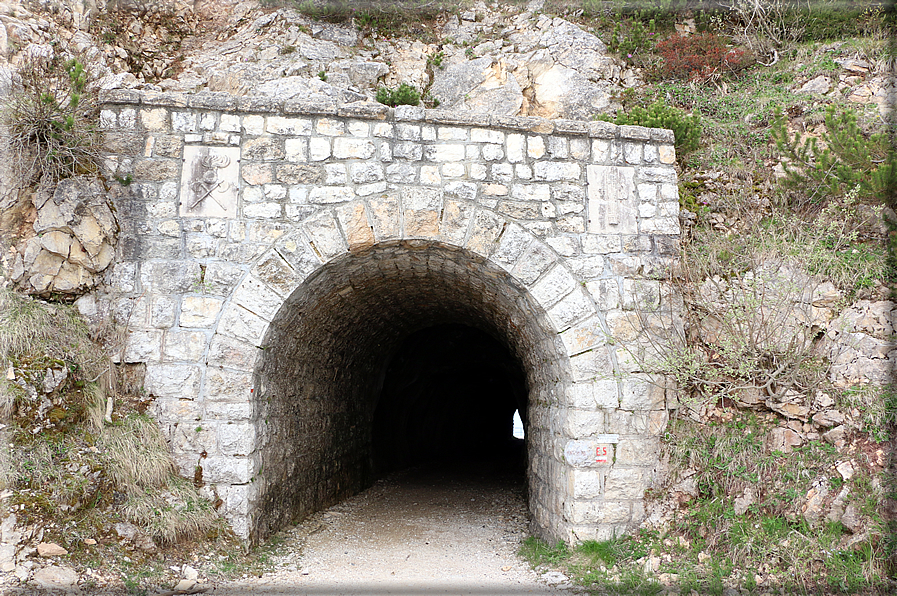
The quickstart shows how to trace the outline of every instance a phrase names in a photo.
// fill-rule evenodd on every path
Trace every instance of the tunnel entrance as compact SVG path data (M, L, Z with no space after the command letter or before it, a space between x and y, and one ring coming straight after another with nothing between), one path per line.
M525 372L502 343L481 330L459 324L447 324L427 328L411 334L402 344L388 365L383 387L374 412L373 444L376 472L382 474L426 463L466 464L487 464L498 473L518 472L522 476L525 470L524 440L513 437L514 413L519 410L526 419L527 395Z
M569 377L562 356L564 349L546 314L520 283L499 267L475 253L436 242L395 241L343 256L319 268L286 299L269 326L254 381L259 411L260 467L255 538L260 538L366 488L384 474L423 464L486 463L496 471L526 474L531 509L537 499L560 499L547 482L557 463L552 447L560 430L549 423ZM514 411L519 411L526 428L526 446L512 435Z

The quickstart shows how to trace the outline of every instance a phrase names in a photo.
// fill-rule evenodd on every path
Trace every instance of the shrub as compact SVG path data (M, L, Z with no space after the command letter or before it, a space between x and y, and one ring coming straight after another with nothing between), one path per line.
M675 35L657 44L656 50L664 60L659 67L660 76L664 78L677 78L697 80L705 80L712 76L727 72L734 72L742 69L749 64L743 49L728 49L724 41L713 33L707 32L686 37Z
M28 185L40 179L54 181L70 176L96 172L98 160L98 136L96 130L98 111L94 96L87 90L88 76L82 63L76 59L63 60L56 55L50 57L33 55L20 68L21 83L14 89L3 110L3 121L7 129L3 139L7 154L13 157L15 170L23 185Z
M417 106L420 102L420 93L413 87L405 83L401 83L398 88L391 89L386 87L380 87L377 92L376 96L376 100L380 103L394 107L398 105L406 105Z
M649 53L654 43L655 29L655 19L649 19L646 24L641 18L641 14L637 12L624 22L619 22L615 25L607 47L613 52L619 53L620 57L630 65L638 61L642 55Z
M663 128L673 130L675 137L675 149L680 163L684 163L684 159L687 154L697 149L699 145L702 126L699 116L686 114L683 110L667 105L661 100L657 100L646 108L637 106L625 113L619 114L614 118L604 115L599 116L599 119L613 122L620 125L635 125L656 128Z
M787 119L780 109L776 111L771 134L777 148L784 158L783 163L786 173L785 184L799 189L803 201L817 202L820 196L843 196L852 191L858 200L892 200L897 183L897 156L887 132L865 136L857 123L856 114L849 109L838 114L834 105L828 107L825 119L825 130L818 140L814 137L804 138L797 130L791 139L786 126Z

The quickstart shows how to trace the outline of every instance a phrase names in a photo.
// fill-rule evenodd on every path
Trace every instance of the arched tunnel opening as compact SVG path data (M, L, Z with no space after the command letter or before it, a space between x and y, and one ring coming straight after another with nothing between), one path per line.
M381 475L422 465L450 466L515 474L530 488L529 500L552 497L532 490L549 484L553 440L559 429L549 424L551 404L562 394L569 375L562 363L563 348L547 317L521 284L500 267L469 251L434 242L397 240L344 256L317 269L287 298L269 327L255 376L260 461L259 496L253 533L257 540L370 486ZM526 447L511 435L515 410L526 424Z

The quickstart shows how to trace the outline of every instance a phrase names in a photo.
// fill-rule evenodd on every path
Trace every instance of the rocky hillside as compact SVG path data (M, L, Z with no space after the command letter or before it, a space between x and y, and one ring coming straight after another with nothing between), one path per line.
M895 567L894 447L897 310L894 300L895 184L893 15L869 6L845 14L777 11L782 2L757 2L762 9L634 13L595 2L445 2L404 19L373 10L352 12L346 4L234 1L46 0L18 4L0 0L0 96L15 98L29 69L43 59L76 57L89 73L88 92L119 88L303 99L329 104L376 101L378 91L408 85L427 107L453 111L588 120L596 116L677 128L682 233L682 268L674 278L679 294L675 340L658 346L657 356L636 355L642 365L677 379L682 404L665 437L664 462L647 505L645 525L637 535L573 549L530 542L527 555L589 587L624 592L835 592L888 590ZM39 345L39 357L23 351L1 355L7 381L16 387L8 430L21 461L10 463L0 538L0 561L5 585L79 585L131 590L206 579L234 564L230 554L197 542L172 553L167 539L125 504L98 447L97 407L70 426L81 430L59 443L60 407L70 403L103 366L87 374L73 353L49 354ZM103 281L117 232L98 182L95 202L61 208L71 187L87 182L25 179L7 172L0 176L3 283L54 301L72 301ZM111 417L118 423L145 408L123 369ZM174 479L162 497L175 510L194 496ZM51 462L62 470L49 481L25 468L24 462ZM74 522L75 511L98 510L89 528ZM109 487L106 496L74 490L81 483ZM65 510L47 506L62 493L73 503ZM77 304L88 312L89 294Z

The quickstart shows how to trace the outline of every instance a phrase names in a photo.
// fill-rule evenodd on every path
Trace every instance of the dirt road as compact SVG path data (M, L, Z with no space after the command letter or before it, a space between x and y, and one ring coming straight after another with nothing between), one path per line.
M570 594L563 584L551 586L515 554L527 533L527 513L520 479L496 473L487 466L472 470L418 469L391 476L353 498L307 519L303 524L287 533L287 554L279 557L280 570L262 577L220 586L209 592L215 596L253 594L277 595L322 594L477 594Z

